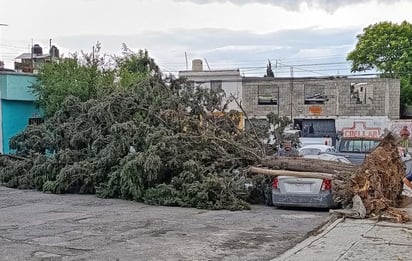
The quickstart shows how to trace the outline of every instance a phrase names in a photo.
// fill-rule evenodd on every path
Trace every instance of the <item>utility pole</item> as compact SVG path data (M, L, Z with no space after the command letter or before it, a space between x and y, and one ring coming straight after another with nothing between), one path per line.
M209 65L205 57L204 59L206 64L210 72L210 70L211 70Z
M290 66L290 118L292 122L293 120L293 86L294 88L293 83L294 85L293 79L294 75L293 74L293 66Z
M9 25L7 24L6 24L0 23L0 26L4 26L5 27ZM1 54L1 45L0 47L0 62L2 57ZM1 44L1 29L0 31L0 46Z

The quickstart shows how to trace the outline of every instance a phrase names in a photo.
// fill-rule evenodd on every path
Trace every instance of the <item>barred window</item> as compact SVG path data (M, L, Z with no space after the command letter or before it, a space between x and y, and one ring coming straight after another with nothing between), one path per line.
M28 121L28 124L31 125L36 125L40 124L44 122L44 119L41 117L30 117Z

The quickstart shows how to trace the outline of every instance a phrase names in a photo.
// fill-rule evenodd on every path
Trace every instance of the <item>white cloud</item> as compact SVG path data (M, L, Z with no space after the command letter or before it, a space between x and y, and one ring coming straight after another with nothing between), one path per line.
M123 41L135 48L147 48L164 66L174 70L185 64L184 57L185 50L190 55L208 59L209 63L218 65L220 60L229 65L243 64L253 61L265 61L269 58L291 59L301 56L299 50L329 49L337 45L353 46L356 41L355 37L365 26L382 21L399 22L405 20L412 21L412 1L357 1L353 0L339 1L322 0L304 1L280 0L276 1L262 0L258 1L246 0L207 1L185 0L121 0L117 1L101 0L63 0L59 1L45 0L22 0L18 1L3 1L0 10L0 23L8 23L9 27L0 27L0 56L10 64L18 54L27 50L32 38L44 46L48 45L49 38L66 53L90 48L99 39L107 52L119 52ZM350 48L338 49L343 57Z
M365 3L370 4L372 0L363 1L355 0L174 0L177 2L191 2L204 5L212 3L232 3L236 5L246 5L254 3L277 6L284 8L288 10L297 11L301 11L303 6L307 6L311 8L318 8L326 10L329 12L333 12L341 7L348 6L361 3ZM380 0L376 3L397 4L398 0Z
M92 45L98 40L102 43L103 51L110 53L119 52L123 41L132 49L146 48L164 70L176 72L185 69L185 51L189 60L197 58L206 58L210 66L215 69L232 68L256 68L255 72L261 75L264 70L268 59L274 60L279 59L286 62L312 62L317 59L317 62L324 62L330 59L344 61L346 53L353 47L356 31L352 29L332 29L306 28L298 30L288 30L263 34L259 34L246 31L236 31L224 29L211 29L183 30L172 30L168 32L143 33L132 36L116 36L100 35L63 37L56 39L65 49L90 50ZM323 50L323 54L319 55L317 50ZM245 72L250 73L250 69ZM334 57L330 57L333 53Z

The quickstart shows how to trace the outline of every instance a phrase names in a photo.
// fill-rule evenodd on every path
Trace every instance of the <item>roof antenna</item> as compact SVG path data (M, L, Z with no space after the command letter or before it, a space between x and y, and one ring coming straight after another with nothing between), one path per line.
M211 70L206 58L204 58L204 59L209 70L210 71Z

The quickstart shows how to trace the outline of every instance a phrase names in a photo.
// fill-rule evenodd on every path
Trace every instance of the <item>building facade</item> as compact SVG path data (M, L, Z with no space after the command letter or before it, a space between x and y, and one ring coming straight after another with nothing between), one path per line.
M350 136L370 136L379 137L387 131L394 131L404 124L412 126L412 122L399 121L400 115L400 81L396 79L345 77L316 77L294 78L262 77L241 77L239 70L203 70L202 60L193 60L192 70L180 71L179 76L184 77L198 85L207 88L221 88L226 92L226 96L234 95L241 104L249 119L266 120L268 114L273 113L279 116L285 116L292 120L295 127L300 128L304 136L310 138L330 137L335 145L337 135ZM228 109L240 110L236 103L232 102Z
M281 78L257 77L244 77L242 86L243 102L244 108L249 118L263 119L270 113L274 113L280 116L286 116L293 120L295 125L300 128L306 137L322 137L329 136L334 140L337 134L357 136L381 136L385 130L392 130L391 122L399 119L400 107L400 81L395 79L369 78Z
M27 127L29 123L36 123L41 119L40 115L41 115L40 109L36 106L35 101L36 99L29 87L36 81L36 77L31 74L12 72L0 71L0 149L0 153L10 153L9 144L10 138L22 131Z
M30 53L23 53L16 57L15 56L15 60L14 66L16 71L26 73L36 73L41 65L45 63L53 62L59 60L59 50L55 45L51 45L48 53L43 53L43 48L38 44L34 44L32 48Z
M195 86L197 86L208 89L212 89L217 91L222 90L226 93L222 103L226 103L226 101L231 100L228 102L226 110L239 110L237 103L242 101L242 78L240 74L239 70L203 70L202 60L193 60L192 66L192 70L179 71L179 78L185 78L189 81L194 83ZM234 97L236 101L232 100Z

